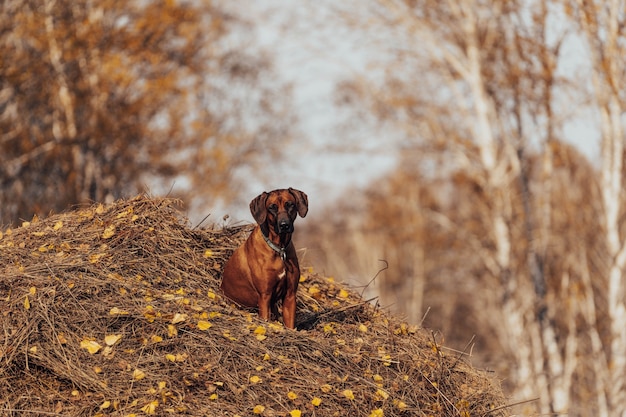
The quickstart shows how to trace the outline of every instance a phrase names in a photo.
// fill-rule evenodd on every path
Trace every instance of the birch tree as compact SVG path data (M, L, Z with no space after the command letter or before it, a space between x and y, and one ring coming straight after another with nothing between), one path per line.
M624 89L626 85L626 76L624 69L626 62L626 14L626 2L618 0L605 1L577 0L575 13L588 47L591 65L591 77L596 108L599 114L599 128L601 136L601 193L604 212L604 230L610 267L608 277L607 298L610 333L609 339L608 400L610 415L626 416L626 382L624 378L626 374L626 314L624 272L626 265L626 238L623 234L622 229L624 186L622 180L624 173L623 161L624 155L624 126L622 116L626 108Z

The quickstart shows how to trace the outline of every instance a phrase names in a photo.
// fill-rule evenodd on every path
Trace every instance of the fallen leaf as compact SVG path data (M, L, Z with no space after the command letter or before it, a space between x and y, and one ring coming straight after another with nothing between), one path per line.
M146 375L145 372L139 369L135 369L133 372L133 379L137 381L144 379Z
M112 346L116 344L122 337L122 335L120 334L113 334L109 335L106 335L104 339L105 343L109 346Z
M254 384L260 383L261 382L261 378L257 376L251 376L249 379L250 382Z
M348 399L350 400L354 400L355 398L353 391L349 389L345 389L347 390L342 391L342 395Z
M313 405L317 407L321 404L322 401L321 398L317 397L314 397L311 402L312 404Z
M265 408L263 405L256 405L253 409L253 413L258 414L262 414L264 412Z
M147 404L143 407L140 409L146 414L151 415L155 414L156 410L156 409L159 404L158 400L155 400Z
M29 310L31 306L30 303L28 296L26 296L24 300L23 305L26 310Z
M297 394L295 392L291 391L289 392L288 392L287 396L290 400L294 400L298 398Z
M377 399L381 400L385 400L388 399L389 395L387 392L381 389L379 389L376 391L376 395Z
M295 410L291 410L289 413L291 417L301 417L301 411L297 409L293 409Z
M187 314L176 313L173 318L171 322L173 324L177 324L183 322L188 318Z
M115 225L108 225L110 226L106 227L102 235L103 240L104 239L108 239L115 235Z
M83 339L80 343L80 347L87 350L90 354L94 354L98 352L102 347L99 343L94 340L90 339Z
M370 417L384 417L384 414L382 409L375 409L374 411L373 409L369 416Z
M63 226L63 222L59 220L60 221L57 221L53 227L53 231L54 229L55 231L61 229Z
M198 329L203 331L206 330L207 330L212 327L212 323L209 322L204 320L199 320L197 325Z
M123 311L117 307L110 308L109 315L127 315L130 313L126 311Z

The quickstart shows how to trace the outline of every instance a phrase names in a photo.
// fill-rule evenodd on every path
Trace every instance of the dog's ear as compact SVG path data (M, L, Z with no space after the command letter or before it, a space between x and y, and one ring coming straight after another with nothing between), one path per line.
M300 217L305 217L308 211L308 199L307 195L303 192L299 190L294 189L290 187L288 190L295 197L296 201L297 210Z
M250 210L253 217L258 224L262 224L266 221L267 211L265 206L267 198L269 194L264 192L258 196L251 201L250 206Z

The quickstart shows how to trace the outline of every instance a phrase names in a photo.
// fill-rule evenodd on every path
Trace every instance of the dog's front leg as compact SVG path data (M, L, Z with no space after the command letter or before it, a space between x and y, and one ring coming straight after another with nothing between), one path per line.
M296 296L295 291L294 293L286 295L283 304L283 322L286 328L295 329L295 323L296 301Z
M269 321L270 319L270 313L271 295L269 294L262 293L260 294L259 295L258 305L259 311L259 316L264 320Z

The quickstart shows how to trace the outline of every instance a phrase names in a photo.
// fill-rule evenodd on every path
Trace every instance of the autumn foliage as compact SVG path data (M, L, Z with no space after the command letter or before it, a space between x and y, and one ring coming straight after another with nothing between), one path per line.
M209 2L136 1L118 2L109 0L87 1L50 0L39 2L9 0L0 5L0 198L0 223L6 224L52 211L59 212L74 204L90 201L110 201L148 189L159 194L171 193L184 199L192 192L198 205L210 196L226 201L234 196L238 178L235 172L240 166L253 167L258 159L274 151L286 139L290 117L282 108L286 100L277 96L285 87L272 79L268 81L271 68L263 51L253 51L229 39L230 33L236 30L242 40L246 36L248 24Z
M406 324L362 299L358 294L328 278L304 271L298 298L298 331L287 330L280 323L260 321L254 312L239 309L218 293L222 264L251 230L248 226L219 229L190 229L171 200L139 197L106 205L94 205L44 219L36 219L0 233L0 262L3 279L0 283L0 319L4 334L1 346L0 410L7 416L27 411L73 416L92 415L198 415L334 416L339 415L378 416L430 415L445 416L507 416L498 382L467 364L463 353L448 351L430 333Z

